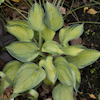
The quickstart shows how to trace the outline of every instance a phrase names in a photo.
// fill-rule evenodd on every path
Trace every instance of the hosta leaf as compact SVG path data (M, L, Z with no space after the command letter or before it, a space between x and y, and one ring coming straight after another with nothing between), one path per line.
M44 24L42 19L43 17L43 13L44 13L42 8L43 7L39 6L39 4L35 2L35 3L30 10L28 17L28 21L31 28L36 31L41 31L45 28L45 24Z
M54 41L46 41L43 45L42 50L43 52L47 52L52 54L59 55L63 54L63 51L61 46L59 46L61 45Z
M81 53L84 49L79 45L71 45L73 46L63 47L64 54L65 53L67 55L75 56Z
M96 50L90 49L87 49L83 50L79 55L72 57L74 56L66 56L67 61L76 65L77 68L81 69L95 62L100 56L100 52Z
M74 100L73 97L73 86L67 86L60 83L61 84L59 84L54 88L53 92L52 96L53 94L53 99L56 100Z
M74 88L77 93L78 91L78 89L80 85L81 80L81 76L79 70L78 69L74 64L70 63L69 64L71 68L72 73L73 73L74 70L74 74L71 75L73 75L74 80L75 79L74 82ZM74 78L74 77L75 77L75 78Z
M52 30L51 30L47 25L43 31L42 30L42 35L45 40L45 41L52 40L55 34L56 33Z
M61 14L57 8L52 4L48 2L47 1L45 8L45 12L44 21L48 27L55 31L56 31L62 27L63 25L63 18Z
M56 69L53 64L52 62L53 58L52 56L49 56L45 59L47 60L42 60L39 62L39 66L44 67L46 71L47 77L49 80L50 81L54 84L57 79L57 73Z
M4 81L5 80L12 85L14 84L12 80L7 77L9 76L6 76L1 70L0 72L0 76L3 80ZM0 88L1 88L1 87L0 86Z
M37 100L39 96L39 94L36 90L32 89L31 88L28 92L28 94L32 95L29 97L28 98L32 100Z
M55 59L54 64L55 62L55 66L57 70L58 74L58 78L61 83L68 86L73 85L73 78L71 73L71 69L68 63L65 58L61 57L57 57L59 58Z
M31 28L21 25L8 25L10 26L6 26L8 31L9 32L16 37L19 41L23 41L30 42L34 35L34 33Z
M9 100L14 100L14 98L16 98L18 96L24 95L22 94L14 93L10 95Z
M100 100L100 92L98 95L98 99Z
M21 63L18 61L12 61L8 63L7 63L4 68L3 71L6 76L9 76L7 77L13 81L18 71L21 66ZM4 81L4 88L6 88L11 85L5 80Z
M54 84L50 81L49 80L47 77L42 81L47 85L52 85Z
M68 42L68 41L73 39L81 35L82 35L83 31L83 24L74 24L76 25L72 25L68 27L64 28L61 29L59 35L60 40L63 45L66 46L66 45Z
M18 72L14 81L14 93L19 93L24 92L32 88L33 88L38 85L41 81L45 79L46 75L45 76L45 71L40 67L39 67L34 63L26 63L22 65Z
M22 25L28 27L30 27L28 21L24 20L10 20L6 22L10 25L18 24L16 25Z
M32 42L29 43L25 42L14 42L10 44L11 45L6 46L7 51L14 57L19 60L23 62L28 62L34 60L39 54L38 50L37 52L38 49L36 45Z
M0 0L0 6L4 1L5 0Z

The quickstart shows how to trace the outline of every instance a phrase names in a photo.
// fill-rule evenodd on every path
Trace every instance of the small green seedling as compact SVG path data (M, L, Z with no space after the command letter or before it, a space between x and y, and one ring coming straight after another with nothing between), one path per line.
M86 36L90 34L90 29L88 29L85 33Z
M13 93L10 98L15 97L22 94L26 92L34 96L29 98L36 100L39 96L35 89L41 85L42 81L46 84L49 85L55 84L58 79L59 83L56 87L55 87L52 93L53 99L56 100L73 100L73 89L77 92L80 85L81 79L81 77L79 69L81 69L95 62L100 56L100 52L96 50L90 49L87 48L81 45L70 45L68 44L70 40L74 39L77 37L81 36L83 32L83 25L85 24L77 24L69 26L65 28L62 28L63 24L63 18L61 14L57 8L55 6L48 2L46 2L45 9L45 13L40 5L36 3L33 5L29 12L27 21L23 20L16 20L8 21L8 25L6 27L9 33L10 33L18 39L18 41L14 42L13 41L10 45L6 46L6 48L10 55L17 59L17 60L12 61L5 65L4 69L0 73L1 78L2 76L1 89L0 94L2 94L4 89L10 86L11 84L13 87ZM61 30L59 32L59 39L61 43L60 44L56 41L52 41L55 35L57 30Z

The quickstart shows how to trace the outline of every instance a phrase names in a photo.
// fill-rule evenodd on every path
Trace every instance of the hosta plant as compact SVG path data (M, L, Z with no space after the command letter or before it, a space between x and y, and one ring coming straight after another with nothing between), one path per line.
M2 72L0 72L1 78L2 76L1 89L0 94L2 94L4 89L10 86L11 84L13 87L13 93L10 97L10 99L19 95L23 94L23 92L26 92L32 95L34 97L28 97L35 100L38 98L38 93L34 90L41 85L42 81L47 85L51 85L55 84L59 82L59 83L54 89L52 93L53 99L56 100L73 100L73 89L77 92L80 85L81 79L81 77L79 69L81 69L93 63L99 58L100 54L100 52L96 50L90 49L87 48L81 45L69 45L69 41L78 37L82 34L84 29L83 28L84 24L78 24L67 26L69 27L62 28L63 24L63 18L59 11L55 6L48 2L46 2L45 7L45 14L43 9L39 4L35 3L30 10L28 16L28 20L16 20L8 21L8 25L6 27L9 33L10 33L18 39L18 41L12 43L5 47L11 56L12 56L17 59L6 64ZM56 33L56 31L59 31L59 37L60 43L56 42L58 41L53 41L53 39Z

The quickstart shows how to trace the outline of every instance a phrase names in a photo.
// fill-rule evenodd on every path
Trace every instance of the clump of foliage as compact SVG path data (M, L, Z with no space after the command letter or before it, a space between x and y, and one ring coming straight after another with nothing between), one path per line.
M81 78L79 70L91 64L96 61L99 57L100 56L100 52L96 50L90 49L87 48L81 45L69 45L69 41L78 37L83 34L83 25L85 24L77 24L64 28L62 28L63 24L63 18L59 11L55 6L48 2L46 2L45 9L45 14L43 18L43 16L44 12L42 8L39 4L35 3L30 10L28 16L28 21L22 20L16 20L8 21L8 25L6 27L9 33L10 33L18 39L18 41L14 42L13 41L10 45L6 46L6 48L10 55L17 59L10 62L5 65L4 69L0 72L1 78L2 76L1 91L2 89L1 94L3 93L3 90L11 85L13 86L13 93L10 98L15 97L22 94L23 92L27 92L33 96L34 97L28 97L35 100L38 98L38 93L34 90L41 84L42 80L45 84L50 85L55 84L59 79L59 84L55 87L52 93L53 97L54 100L73 100L73 88L77 93L81 80ZM59 35L59 37L61 44L55 41L53 41L53 39L56 33L60 28Z

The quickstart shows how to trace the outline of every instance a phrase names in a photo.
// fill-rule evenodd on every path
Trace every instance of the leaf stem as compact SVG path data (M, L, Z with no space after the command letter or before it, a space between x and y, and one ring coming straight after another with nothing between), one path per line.
M38 47L38 43L34 37L33 40Z
M42 0L43 2L44 7L45 9L45 4L44 0Z
M66 0L63 0L61 6L62 7L65 1Z
M13 81L6 76L1 70L0 72L0 76L4 79L9 83L11 84L9 85L13 85Z
M6 18L0 13L0 17L1 16L0 18L5 26L6 23L3 21L5 20L6 22ZM1 19L3 18L4 20ZM2 18L1 18L1 17L2 17Z
M53 5L56 5L57 0L54 0L53 3Z
M68 23L68 25L81 23L87 23L96 24L100 24L100 22L94 22L90 21L92 22L88 21L80 21L78 22Z
M31 7L27 1L25 0L24 1L27 5L27 6L31 8Z
M33 3L32 0L28 0L28 1L32 7Z
M42 57L46 58L46 57L43 52L39 51L41 52L39 52Z
M42 42L43 40L42 39L42 35L40 31L39 34L39 47L41 51Z
M1 9L2 13L3 13L5 18L7 18L7 17L2 7Z
M60 5L61 3L61 0L59 0L57 5L57 9Z
M91 0L91 1L96 3L100 5L100 3L94 0Z
M41 0L39 0L39 3L41 7Z
M73 0L71 5L70 10L71 11L73 6L74 0Z

